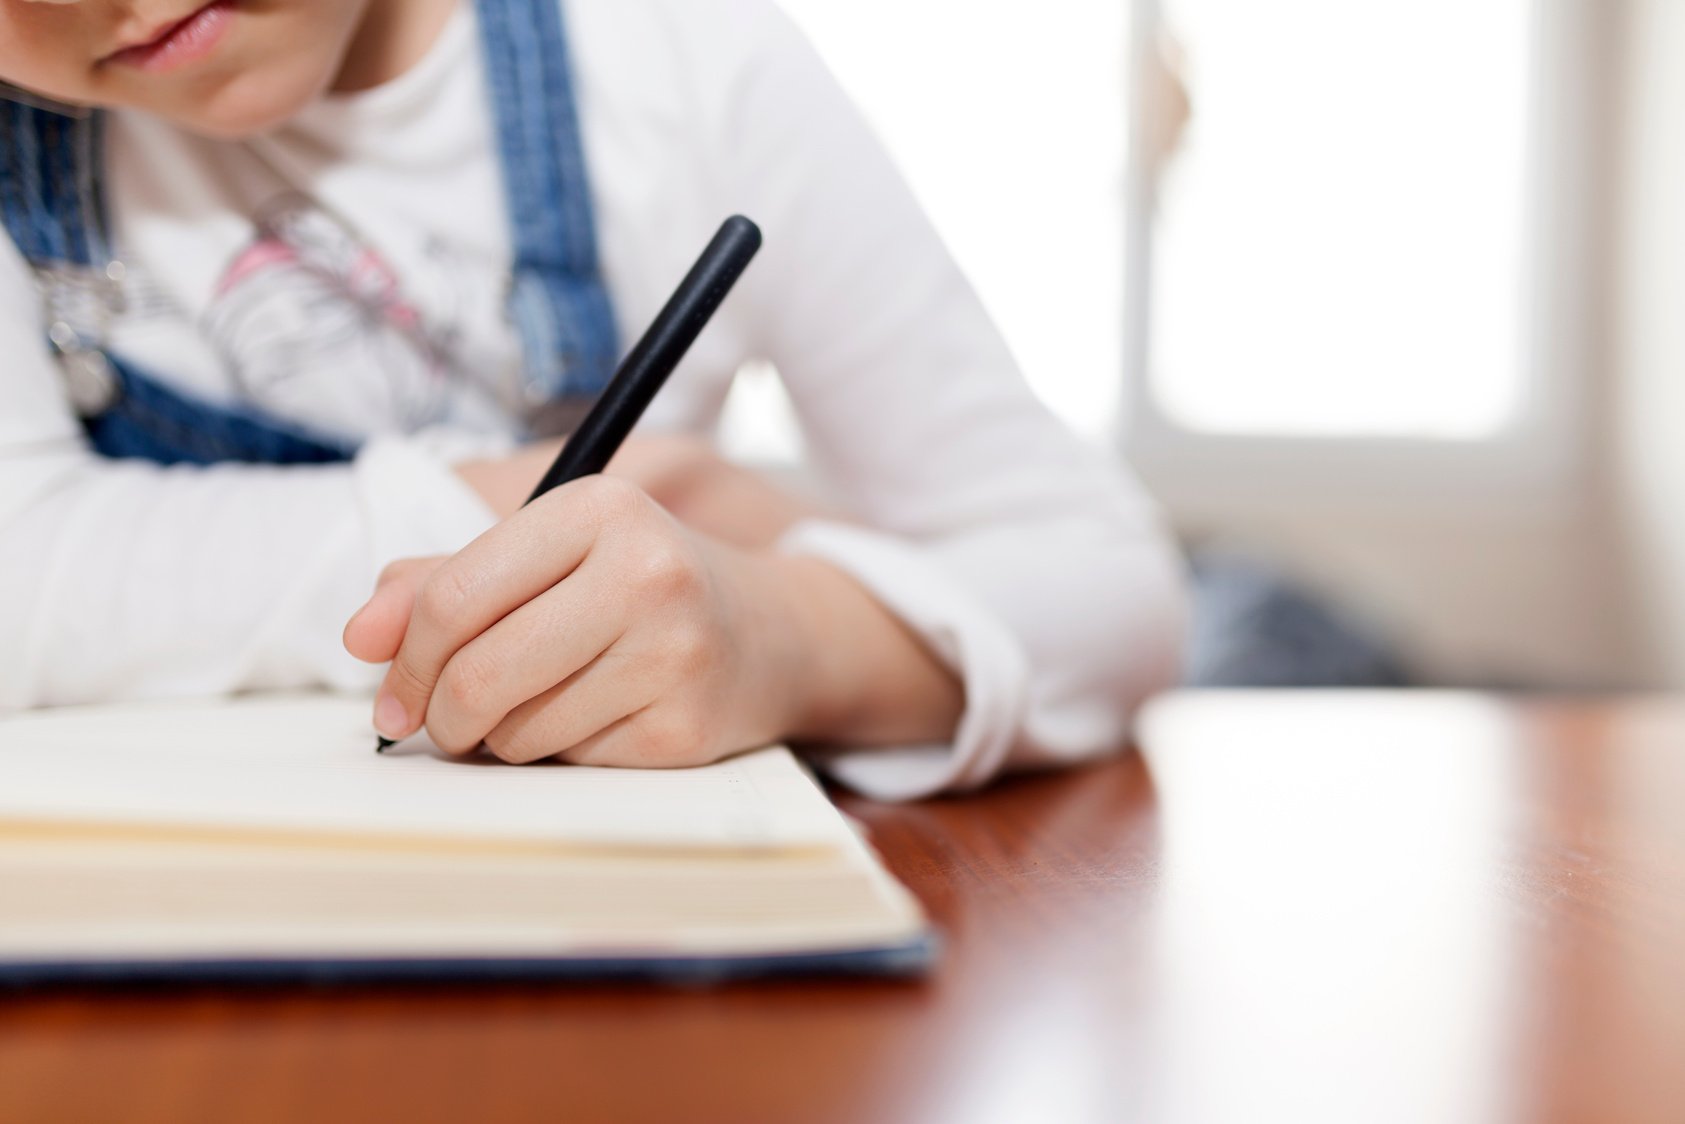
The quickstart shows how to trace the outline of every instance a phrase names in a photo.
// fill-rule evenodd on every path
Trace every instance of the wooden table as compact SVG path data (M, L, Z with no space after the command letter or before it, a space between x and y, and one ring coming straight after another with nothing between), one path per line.
M789 982L685 993L624 987L41 993L0 997L0 1121L620 1121L1079 1122L1092 1121L1685 1121L1685 703L1512 704L1454 695L1214 695L1160 703L1145 726L1149 754L1062 776L1019 779L980 797L896 809L847 802L870 826L893 867L929 905L951 942L940 973L927 983Z

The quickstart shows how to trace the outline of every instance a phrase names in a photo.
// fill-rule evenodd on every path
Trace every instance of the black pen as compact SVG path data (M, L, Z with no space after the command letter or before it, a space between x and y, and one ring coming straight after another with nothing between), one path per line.
M622 362L609 384L565 445L527 503L573 480L603 472L663 385L673 373L761 248L763 235L755 223L740 215L727 220L642 338ZM383 753L396 742L381 736L376 753Z

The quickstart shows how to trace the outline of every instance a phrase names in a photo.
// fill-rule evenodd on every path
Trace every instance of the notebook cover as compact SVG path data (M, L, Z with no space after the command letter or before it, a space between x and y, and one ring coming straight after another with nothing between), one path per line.
M249 986L531 982L636 982L698 986L757 979L811 976L915 978L928 974L936 962L940 942L927 934L902 946L838 952L760 955L736 957L666 957L450 958L317 960L261 960L0 962L0 986L12 988L89 985L169 984L216 984Z

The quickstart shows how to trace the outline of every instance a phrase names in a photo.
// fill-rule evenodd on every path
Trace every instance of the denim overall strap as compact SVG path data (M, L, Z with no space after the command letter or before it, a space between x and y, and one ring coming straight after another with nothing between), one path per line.
M94 450L109 458L137 458L164 464L260 463L265 464L321 464L347 460L354 450L248 410L212 403L176 390L121 358L104 353L99 325L119 310L121 268L106 244L101 179L103 120L101 114L66 110L0 97L0 219L21 253L35 270L48 312L48 341L62 363L73 399L95 394L96 402L77 401L86 414L83 424Z
M0 97L0 215L20 252L32 263L92 267L110 259L102 235L103 204L95 171L104 139L101 118L96 114L73 115Z
M495 113L514 248L514 262L509 311L524 344L527 405L536 408L560 398L589 399L606 387L616 365L619 347L612 305L600 274L595 222L562 9L562 0L476 0L489 87Z

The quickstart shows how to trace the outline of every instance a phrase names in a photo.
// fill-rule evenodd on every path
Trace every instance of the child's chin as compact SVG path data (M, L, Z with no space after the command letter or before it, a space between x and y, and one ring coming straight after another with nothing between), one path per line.
M320 84L309 82L273 82L239 81L208 97L164 111L164 115L183 128L210 139L234 141L264 134L287 122L320 95Z

